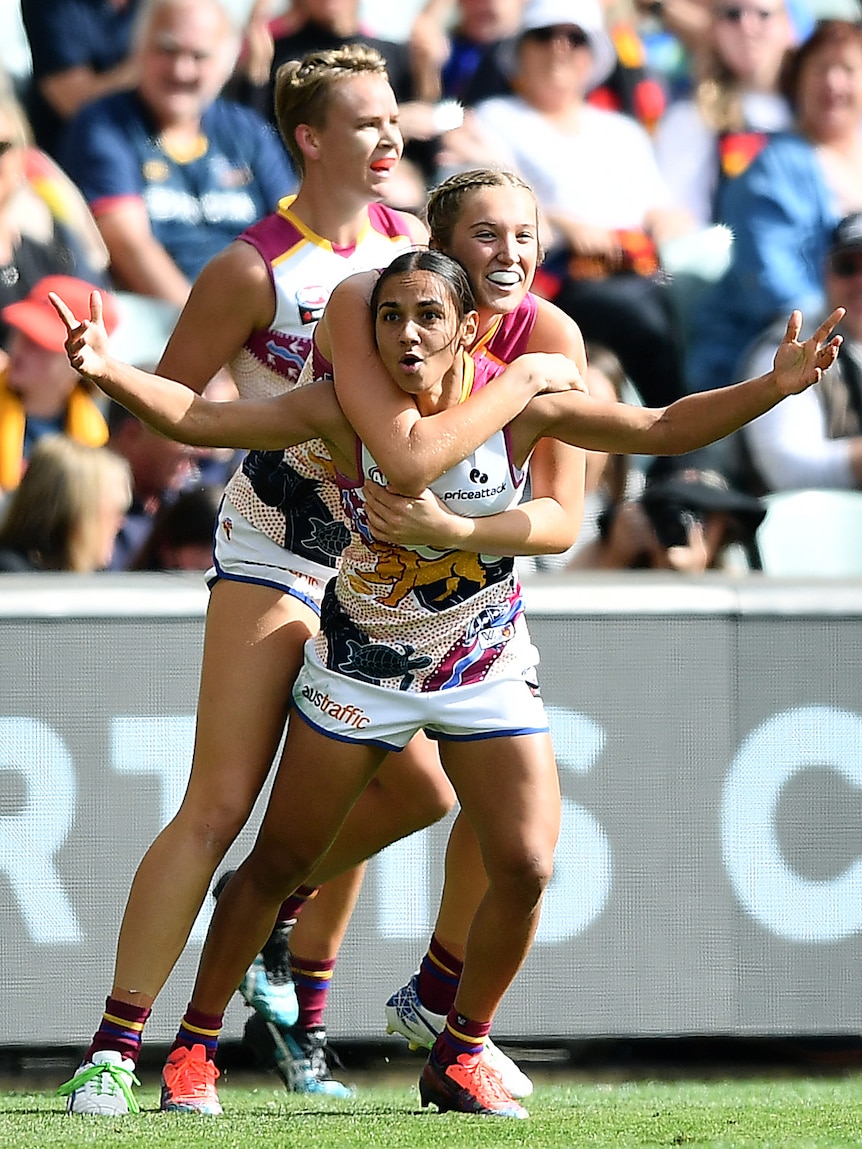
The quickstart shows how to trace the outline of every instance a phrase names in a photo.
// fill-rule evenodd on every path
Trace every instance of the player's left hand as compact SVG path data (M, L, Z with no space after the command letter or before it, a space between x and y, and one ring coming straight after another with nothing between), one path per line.
M779 389L783 395L796 394L819 382L823 372L829 368L837 357L843 338L831 334L845 314L845 309L838 307L820 325L810 338L802 342L798 341L802 326L802 313L796 309L790 315L784 337L776 352L773 369Z

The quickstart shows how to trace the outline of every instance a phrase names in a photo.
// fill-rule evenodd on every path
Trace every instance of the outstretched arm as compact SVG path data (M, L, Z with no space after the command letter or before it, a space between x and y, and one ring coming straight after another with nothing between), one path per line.
M371 272L343 281L334 291L314 336L322 353L332 362L336 392L344 414L389 479L392 488L409 495L419 495L429 484L476 449L510 421L536 395L546 389L582 385L578 365L559 356L526 355L462 404L434 415L421 417L412 398L400 390L384 369L375 347L368 303L375 276Z
M537 437L550 435L592 450L659 455L684 454L722 438L770 409L788 395L796 394L816 383L837 357L842 338L831 334L845 312L838 308L824 321L807 341L799 342L802 314L794 310L788 321L785 336L776 353L772 370L757 378L723 388L687 396L664 408L640 408L620 403L603 402L575 392L536 397L522 416L513 422L511 434L517 460L523 459Z
M197 446L278 449L321 436L343 442L352 435L339 409L331 383L315 383L269 400L210 402L179 382L135 368L109 356L107 335L102 318L102 301L98 291L90 296L90 319L79 321L56 293L48 296L67 328L66 351L72 366L144 422L168 438Z

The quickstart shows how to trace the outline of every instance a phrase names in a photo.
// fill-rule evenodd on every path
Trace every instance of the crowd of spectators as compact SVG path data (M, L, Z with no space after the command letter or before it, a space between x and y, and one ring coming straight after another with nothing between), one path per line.
M82 313L93 286L103 290L109 328L133 299L179 312L201 267L298 183L292 160L274 125L274 80L283 62L339 44L366 41L383 54L398 101L406 155L386 194L392 206L421 214L427 191L450 172L482 165L517 170L538 194L545 256L536 287L577 321L590 347L595 389L655 406L767 370L791 308L801 308L809 331L837 304L845 307L843 355L822 386L788 401L703 457L674 461L590 458L587 524L572 553L531 569L606 569L612 566L700 570L724 565L727 552L757 568L756 532L767 493L806 487L862 489L862 7L857 0L429 0L416 7L408 39L387 39L385 27L365 27L361 0L19 0L21 29L29 48L29 69L0 73L0 516L12 517L13 498L41 440L62 437L118 455L131 486L113 547L102 565L120 569L205 568L216 499L234 460L169 444L91 392L66 364L62 328L45 301L52 288ZM697 239L722 227L731 238L721 274L696 266ZM665 266L664 251L690 241L695 265L683 288ZM211 384L227 400L234 391L227 376Z

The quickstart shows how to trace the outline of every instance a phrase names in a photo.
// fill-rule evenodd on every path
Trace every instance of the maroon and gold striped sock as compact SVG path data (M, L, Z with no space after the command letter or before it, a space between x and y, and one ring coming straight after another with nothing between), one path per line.
M475 1021L457 1013L454 1008L448 1014L446 1024L436 1040L433 1051L435 1059L438 1063L445 1066L454 1063L460 1055L474 1056L481 1053L487 1036L490 1031L491 1023Z
M109 1049L119 1051L124 1058L128 1058L136 1063L139 1056L144 1027L152 1009L138 1007L109 996L106 1000L105 1010L101 1022L85 1055L85 1060L92 1061L92 1055L97 1052Z
M336 962L335 958L318 961L303 958L290 952L291 973L295 988L299 1009L298 1025L305 1029L317 1029L323 1026L323 1016Z
M317 894L317 887L301 886L284 901L278 913L276 925L295 921L305 904Z
M219 1037L223 1022L223 1015L206 1015L189 1004L171 1048L171 1052L180 1047L191 1048L197 1044L205 1047L207 1059L214 1060L218 1045Z
M431 940L428 950L421 963L417 979L417 992L421 1003L429 1011L439 1014L447 1014L453 1005L463 967L463 963L440 944L435 935Z

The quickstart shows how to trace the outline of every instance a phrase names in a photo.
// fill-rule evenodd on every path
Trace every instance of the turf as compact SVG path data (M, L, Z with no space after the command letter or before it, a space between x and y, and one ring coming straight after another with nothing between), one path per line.
M119 1119L70 1117L62 1112L62 1102L48 1092L0 1092L0 1145L5 1149L89 1146L107 1144L118 1149L184 1149L213 1146L228 1149L442 1149L469 1149L506 1145L555 1149L616 1149L632 1147L708 1147L712 1149L820 1149L862 1145L862 1075L824 1079L791 1078L696 1082L619 1082L540 1085L529 1103L531 1119L522 1121L438 1113L420 1108L415 1084L365 1087L351 1102L311 1102L269 1083L226 1083L220 1093L227 1113L221 1118L183 1117L157 1113L157 1094L151 1087L140 1090L141 1115Z

